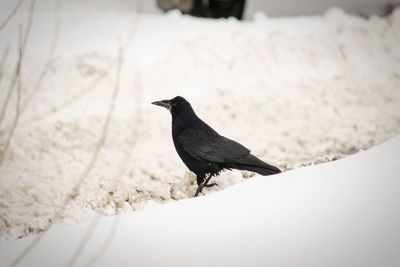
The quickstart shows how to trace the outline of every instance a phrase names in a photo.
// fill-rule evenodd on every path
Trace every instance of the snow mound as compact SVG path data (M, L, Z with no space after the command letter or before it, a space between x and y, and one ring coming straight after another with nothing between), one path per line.
M252 23L227 20L202 20L172 13L168 16L139 15L135 13L81 9L77 1L63 1L60 19L59 39L53 54L46 65L54 25L53 12L39 0L22 65L21 88L21 110L14 130L18 94L13 90L4 118L0 124L0 154L3 159L0 169L0 239L14 239L45 231L52 223L75 223L103 215L115 215L191 197L196 189L195 179L187 170L175 152L170 134L170 115L165 111L149 104L153 101L182 95L191 102L198 115L220 133L249 147L254 155L285 170L342 157L382 142L400 133L400 79L399 12L395 11L392 17L364 19L333 10L322 16L278 19L264 18ZM14 18L0 33L0 48L2 54L0 104L5 104L16 64L18 30L29 9L29 1L24 1L18 19ZM205 194L248 180L250 174L237 171L226 171L216 179L220 187L205 190ZM119 45L124 44L121 75L117 73ZM48 69L41 85L35 90L45 65Z
M116 217L103 218L71 226L59 226L42 235L42 238L24 258L20 258L20 266L64 266L67 262L82 266L128 266L134 264L140 266L242 266L247 263L253 266L398 266L400 262L398 250L400 243L400 155L400 136L367 151L333 162L299 169L268 177L257 176L245 182L206 196L182 201ZM33 236L24 239L0 244L0 264L5 266L17 258L23 250L39 237Z

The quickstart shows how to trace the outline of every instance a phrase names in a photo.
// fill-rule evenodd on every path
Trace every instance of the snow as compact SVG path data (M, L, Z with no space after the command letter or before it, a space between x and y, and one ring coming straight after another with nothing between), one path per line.
M308 0L304 0L300 2L295 0L268 1L262 0L246 0L245 18L248 18L260 11L261 11L272 17L291 16L299 16L319 14L319 13L323 12L331 7L339 7L349 13L355 14L366 15L380 14L384 12L387 7L391 4L399 6L400 1L396 0L382 0L378 1L372 0L326 0L320 1Z
M114 217L106 217L70 226L58 226L43 234L41 239L20 262L18 266L63 266L73 263L77 266L239 266L247 265L260 266L398 266L400 262L400 175L398 167L400 163L400 135L380 145L337 161L306 167L267 177L257 176L242 183L203 197L193 198ZM23 239L0 244L0 257L2 267L9 264L39 236L32 236Z
M152 106L150 102L182 95L191 102L198 115L222 134L249 147L254 155L285 170L339 158L372 147L400 133L400 9L388 18L377 17L365 18L349 15L338 9L332 9L319 16L274 19L258 14L256 20L241 23L235 20L208 20L191 18L172 11L165 16L89 8L76 2L61 2L59 32L54 53L49 53L57 18L57 6L38 1L35 10L32 28L22 63L22 110L0 168L0 238L6 240L24 237L46 230L51 223L77 223L102 215L116 215L192 197L196 189L195 178L185 167L175 152L170 135L170 115L165 110ZM9 47L9 53L1 66L0 103L4 104L16 62L19 24L25 29L29 1L24 1L20 11L0 33L0 52L2 56ZM220 187L205 190L205 194L220 190L228 190L234 184L253 179L248 172L226 171L216 179ZM0 124L0 148L3 152L14 122L17 95L14 89L4 120ZM48 59L51 64L37 94L31 94ZM120 78L117 72L119 49L122 44L124 59ZM10 9L1 9L2 18Z

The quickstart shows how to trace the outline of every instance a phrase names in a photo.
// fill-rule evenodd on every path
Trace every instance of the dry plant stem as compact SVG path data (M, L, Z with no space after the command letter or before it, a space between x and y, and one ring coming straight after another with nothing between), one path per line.
M50 114L54 114L68 107L93 90L107 77L109 72L116 67L116 62L109 67L108 71L104 74L100 74L92 83L86 90L82 90L78 93L73 95L62 102L62 104L58 106L54 106L50 107L41 113L32 117L24 119L22 123L23 125L37 122L48 117ZM142 11L143 5L143 0L138 1L136 10L138 15L134 17L130 31L131 33L124 46L124 47L128 47L134 40L139 22L140 15ZM42 82L41 79L43 79L46 73L42 72L41 77L36 84L35 88L27 98L25 102L23 101L21 109L21 114L24 114L30 101L34 98ZM56 30L57 35L54 35L53 44L55 44L58 38L58 34L59 30ZM45 66L45 71L47 72L50 67L51 61L49 57L49 66ZM9 126L2 128L5 130L7 130ZM1 124L1 118L0 120L0 126ZM56 8L59 10L59 7Z
M51 227L54 219L61 216L61 214L70 203L79 195L79 191L82 184L84 180L90 172L98 158L99 152L106 139L107 131L113 112L115 108L115 100L119 90L119 80L114 89L109 110L106 119L102 128L102 131L97 143L95 149L89 162L80 176L77 182L66 196L64 200L62 205L58 208L53 217L49 220L49 224L43 229L43 233L39 235L34 239L32 243L27 246L15 259L10 266L17 266L32 250L41 240L46 233ZM122 49L121 49L118 61L117 76L119 78L122 65Z
M12 81L8 90L4 103L0 112L0 125L1 125L6 113L7 107L8 107L11 96L17 82L18 77L17 70L18 66L16 66L12 80ZM28 16L28 24L23 38L21 50L22 48L22 52L21 61L22 62L26 47L30 35L31 25L32 27L33 16L36 0L32 0L31 3Z
M31 0L31 4L29 10L29 15L28 20L27 29L23 38L22 53L24 54L30 34L32 24L34 15L34 11L36 2L36 0Z
M24 0L19 0L11 12L4 20L0 25L0 31L3 30L8 23L14 15L15 15L23 1Z
M8 89L4 102L0 111L0 125L1 125L3 120L5 116L6 110L8 106L12 93L14 87L17 80L17 75L18 70L16 69L19 67L16 67L14 73L13 78L11 84ZM18 66L18 63L17 64Z
M54 4L55 12L55 19L53 36L48 57L48 58L40 73L39 77L35 85L31 91L25 99L22 104L20 114L24 114L27 109L27 108L39 91L50 69L52 61L52 58L58 42L60 27L60 0L55 0Z
M116 80L110 106L105 123L103 126L102 133L98 141L95 151L95 153L84 174L72 190L72 193L75 193L73 197L68 196L65 202L64 206L62 210L64 210L69 204L79 193L80 188L84 179L88 175L94 164L97 159L99 152L101 148L105 143L108 129L115 107L115 101L119 91L120 87L121 70L123 63L123 51L121 47L119 50L117 71L116 76ZM82 239L73 255L68 262L66 266L72 267L80 256L86 244L89 240L94 230L98 223L98 221L94 220L88 230L83 239Z
M29 37L32 23L33 19L34 8L35 6L36 0L32 0L29 12L28 26L23 37L22 36L22 26L20 25L19 39L19 43L18 60L15 73L5 101L6 101L5 105L4 105L0 115L0 125L4 118L5 112L10 100L15 84L17 85L17 92L16 98L17 96L15 116L4 147L0 154L0 167L2 166L5 157L9 147L10 142L13 136L15 130L17 126L20 115L20 106L22 89L21 78L21 72L22 62L25 51Z
M21 69L21 63L20 58L21 60L22 52L20 48L19 54L19 58L17 70L17 96L16 107L15 116L11 130L9 133L7 140L3 149L0 154L0 167L1 167L4 161L5 156L9 146L11 139L16 128L20 113L19 112L20 108L21 96L21 77L20 73Z
M114 181L118 182L125 172L133 151L136 145L139 134L139 132L141 121L141 103L142 93L141 84L140 73L141 72L137 71L135 77L135 87L134 87L137 91L136 105L137 109L135 113L136 115L136 122L133 127L132 134L129 136L132 136L132 141L128 145L130 148L128 153L125 157L123 161L120 173L114 178ZM116 233L120 217L116 216L113 221L112 226L103 245L99 250L87 263L84 267L89 267L93 265L107 250L111 243ZM140 19L140 15L142 12L143 5L143 1L139 0L138 3L136 10L137 10L137 16L134 17L132 24L131 33L131 37L127 41L125 47L129 47L134 40L139 23ZM97 221L92 221L90 228L97 226ZM92 231L89 228L88 231ZM88 243L85 240L84 243Z
M68 262L65 266L67 267L71 267L74 266L74 265L79 258L85 247L87 243L91 237L99 222L100 218L96 217L98 218L94 218L89 226L86 231L85 234L78 245L74 253Z
M41 240L46 232L51 228L52 224L51 222L59 215L79 193L80 188L84 179L89 173L98 157L99 152L106 139L106 134L115 106L115 101L119 91L120 83L121 70L123 62L123 53L122 48L120 48L117 69L117 75L116 84L113 93L109 112L106 119L103 129L95 150L90 161L78 182L67 196L61 209L57 212L44 231L44 232L36 237L33 242L22 251L10 266L17 266ZM83 250L94 230L89 229L73 258L68 262L67 266L73 266L80 254ZM112 240L116 231L118 223L118 216L114 222L107 239L106 242L99 252L102 255ZM140 116L139 118L137 128L134 128L133 135L134 139L132 143L132 147L135 146L139 131ZM125 170L131 156L132 148L123 164L124 165L123 169ZM127 42L128 45L135 35L137 27L134 25L132 35L133 35L132 39ZM89 266L97 260L94 258L88 262ZM93 229L97 226L97 221L92 222ZM140 98L139 96L137 105L140 110ZM140 83L138 83L139 92L140 94ZM138 23L138 20L134 20L134 24ZM140 6L142 6L142 1L139 1Z
M60 105L56 106L52 106L48 108L42 112L38 114L25 119L21 121L20 126L25 126L34 123L36 123L46 118L48 118L49 115L54 114L61 111L75 103L80 99L95 89L96 89L99 84L107 77L108 77L108 72L112 71L115 66L110 66L105 74L101 74L89 85L88 86L77 93L65 99Z
M6 62L9 52L9 45L7 45L3 53L0 63L0 71L2 70L5 62ZM2 76L0 74L0 81L2 80Z
M88 267L93 266L93 265L105 252L108 248L112 241L116 233L118 227L119 221L120 216L116 216L114 219L112 226L103 245L98 252L98 253L93 256L88 262L85 266L86 267Z
M140 127L141 129L141 122L140 118L142 112L140 102L141 104L142 93L140 79L140 73L137 73L135 81L136 88L138 97L136 99L136 104L137 110L135 111L136 117L136 122L133 127L132 132L129 136L132 136L132 140L127 144L130 148L128 153L125 157L122 163L121 171L116 177L115 175L114 181L118 184L121 177L125 174L127 166L132 155L134 149L137 143ZM119 216L115 216L112 225L105 241L102 246L99 250L88 262L85 266L86 267L92 266L99 258L103 255L110 245L115 235L118 226L119 220ZM97 226L97 223L93 221L89 227L93 227Z
M17 67L18 86L17 89L17 110L16 119L18 115L18 114L20 98L21 84L20 72L21 66L21 62L23 53L22 48L22 28L20 25L19 44L19 57ZM0 167L2 163L4 158L5 152L4 150L1 156L0 163ZM13 261L10 266L15 266L18 264L18 260ZM10 140L10 138L9 137L7 144L6 145L7 148ZM12 131L10 134L11 137L12 133Z

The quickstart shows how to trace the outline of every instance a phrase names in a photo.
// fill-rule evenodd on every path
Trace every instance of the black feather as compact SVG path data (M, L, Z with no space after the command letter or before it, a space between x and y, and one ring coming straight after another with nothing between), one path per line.
M196 195L200 192L203 187L207 185L208 180L213 176L217 175L224 169L233 169L246 170L256 172L262 175L268 175L280 173L279 169L262 161L256 157L250 154L250 150L237 142L220 135L196 115L191 106L184 98L179 96L169 100L164 100L152 103L170 109L172 117L172 133L174 144L178 154L189 169L197 175L197 182L199 186ZM209 176L205 179L207 173Z

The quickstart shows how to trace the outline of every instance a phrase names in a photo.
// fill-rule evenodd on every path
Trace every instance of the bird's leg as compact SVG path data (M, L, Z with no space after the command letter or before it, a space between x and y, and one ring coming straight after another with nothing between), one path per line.
M201 185L204 181L204 177L205 176L197 175L197 182L198 186Z
M212 174L209 174L209 175L205 181L203 183L199 184L195 194L194 197L197 197L200 192L202 191L203 187L205 187L206 186L207 188L207 184L211 178L212 176Z
M199 196L198 195L202 190L204 186L204 183L203 183L199 185L198 186L198 187L194 196L195 197Z
M204 180L203 187L207 187L209 185L207 185L210 180L211 179L213 175L211 174L209 174L209 175L205 181ZM210 184L211 187L213 184Z

